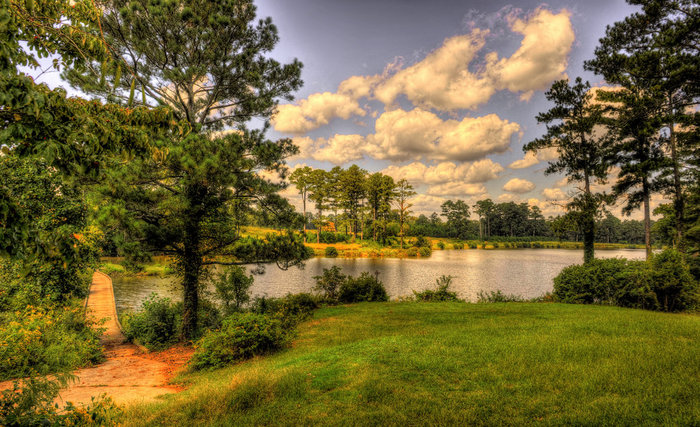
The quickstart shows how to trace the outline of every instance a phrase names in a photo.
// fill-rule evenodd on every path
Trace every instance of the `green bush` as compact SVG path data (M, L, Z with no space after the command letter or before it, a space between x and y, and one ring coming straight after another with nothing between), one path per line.
M341 285L339 292L339 301L345 303L350 303L368 301L388 301L388 295L382 282L378 280L377 275L372 275L367 272L363 272L358 278L348 277Z
M416 300L429 302L450 301L460 301L455 292L450 292L449 289L453 276L443 275L436 280L436 290L430 290L429 289L419 292L413 291Z
M296 294L289 294L281 298L259 297L254 299L251 310L254 313L267 315L281 321L285 327L294 327L300 322L309 318L314 310L319 307L317 299L313 295L306 293L300 293Z
M347 277L341 273L341 269L337 266L333 266L329 269L324 268L322 276L314 276L316 283L314 289L320 292L322 296L329 301L337 301L337 294L340 287Z
M491 303L514 302L522 302L525 300L521 297L516 295L508 294L503 294L501 290L491 291L490 292L480 291L477 294L477 303Z
M411 257L417 257L418 255L418 248L416 247L411 247L406 250L406 256Z
M428 247L420 247L419 249L418 247L418 252L421 257L430 257L432 253L432 250Z
M0 380L22 377L35 373L41 375L78 368L100 362L103 358L101 345L99 339L101 332L85 319L82 305L76 300L72 305L56 308L30 306L20 311L5 312L0 315Z
M440 250L444 250L445 248L445 243L441 241L440 240L437 244L437 245Z
M72 375L60 374L50 379L43 377L33 377L14 382L13 387L0 392L0 425L5 426L85 426L89 425L110 426L118 425L121 414L121 410L110 398L103 395L97 398L92 398L91 404L82 407L78 407L69 402L61 409L55 402L59 395L60 389L66 387L71 379Z
M464 249L465 246L464 243L458 242L453 244L453 248L456 250L460 250Z
M325 256L329 258L334 258L338 257L339 254L337 249L335 247L329 246L331 247L326 247L324 253L325 251Z
M142 304L142 308L139 312L126 314L121 321L126 337L131 341L137 342L150 350L159 350L168 347L176 342L180 333L182 304L173 304L169 298L160 298L155 294L151 294Z
M625 259L595 259L587 264L568 266L554 280L554 294L557 299L567 303L602 304L667 311L679 311L695 308L698 304L698 284L691 276L681 254L674 250L667 250L646 261L629 261Z
M291 330L285 327L279 319L256 313L236 313L224 319L221 329L217 331L210 331L195 345L195 352L192 358L191 365L194 370L211 369L223 367L229 364L250 358L256 355L266 354L284 347L289 341L291 337Z
M423 236L417 236L416 240L414 241L413 246L417 248L426 247L430 247L430 241L426 238Z

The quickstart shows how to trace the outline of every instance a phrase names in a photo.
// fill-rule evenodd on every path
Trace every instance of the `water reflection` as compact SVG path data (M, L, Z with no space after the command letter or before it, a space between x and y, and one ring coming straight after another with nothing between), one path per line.
M452 288L462 298L474 301L479 291L491 291L500 290L505 293L519 295L526 298L536 297L552 290L552 280L565 266L582 262L582 251L557 249L512 249L508 250L455 250L435 251L429 259L341 259L315 258L307 261L304 269L293 268L286 271L279 270L274 264L267 266L265 274L257 276L252 289L253 295L282 296L288 293L306 292L311 290L314 284L313 276L321 275L323 269L337 264L345 274L358 275L363 271L378 272L391 298L412 295L412 291L433 288L436 278L443 274L454 276ZM132 278L122 278L114 277L115 295L118 310L134 310L140 306L142 300L153 292L177 301L183 299L175 277L161 278L154 277ZM644 250L625 249L621 250L598 250L595 255L602 258L623 257L630 259L644 259Z

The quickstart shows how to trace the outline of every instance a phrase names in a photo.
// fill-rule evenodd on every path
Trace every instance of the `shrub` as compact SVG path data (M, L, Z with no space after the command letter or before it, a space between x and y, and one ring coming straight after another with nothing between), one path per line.
M440 250L444 250L445 248L445 243L441 241L440 240L437 244L437 245Z
M137 342L150 350L157 350L165 348L175 343L178 337L181 324L181 318L182 306L179 304L173 304L169 298L160 298L155 294L151 294L142 304L142 308L140 312L126 314L121 322L126 336L130 341Z
M215 291L216 295L221 302L225 315L229 315L234 312L238 312L242 311L244 306L250 301L250 289L254 282L253 275L246 275L246 270L239 266L232 266L222 272L214 282Z
M430 290L428 289L421 292L413 291L416 300L429 302L446 301L459 301L456 292L450 292L449 289L453 276L443 275L436 280L436 290Z
M510 294L503 294L501 290L491 291L490 292L480 291L477 294L477 303L491 303L514 302L522 302L524 301L522 297Z
M458 242L456 244L455 242L453 246L455 250L459 250L464 249L465 246L464 243Z
M430 241L426 238L423 236L417 236L416 240L414 241L413 246L417 248L426 247L430 247Z
M406 256L410 257L414 257L418 256L418 248L416 247L411 247L406 250Z
M334 247L330 246L325 248L325 256L329 258L334 258L338 257L339 254L337 249Z
M372 275L367 272L363 272L359 277L355 278L349 277L343 282L339 290L339 301L346 303L350 303L368 301L388 301L388 296L386 291L382 282L378 280L378 274Z
M322 276L314 276L316 283L314 289L320 292L324 298L330 301L337 301L337 293L340 287L347 277L341 273L341 269L337 266L333 266L329 269L324 268Z
M191 365L194 370L221 368L229 364L250 358L256 355L266 354L284 347L290 341L291 333L289 329L284 327L281 320L264 315L253 313L236 313L224 319L221 329L217 331L210 331L195 345L195 352L192 358Z
M420 247L419 249L418 247L418 252L421 257L430 257L432 253L432 250L428 247Z
M477 244L475 243L469 243L469 248L472 249L477 249Z
M60 389L67 386L72 376L64 374L60 374L51 379L33 377L12 383L14 388L3 390L0 394L0 425L7 426L71 426L88 425L111 426L117 425L121 414L121 409L108 397L103 396L96 398L92 397L92 403L83 407L77 407L70 402L61 409L55 402L58 397Z
M693 280L681 254L674 250L667 250L646 261L630 261L623 259L596 259L586 264L566 267L554 280L554 296L561 301L568 303L601 304L669 311L677 311L695 308L698 303L698 283Z
M311 313L318 308L318 301L313 295L306 293L300 293L296 294L289 294L281 298L259 297L255 298L251 311L258 314L263 314L280 320L285 327L293 328L300 322L310 317Z

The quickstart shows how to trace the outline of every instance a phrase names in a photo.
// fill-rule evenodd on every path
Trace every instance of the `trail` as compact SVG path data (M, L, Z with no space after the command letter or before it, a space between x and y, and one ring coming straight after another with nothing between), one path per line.
M73 372L79 379L60 394L60 400L77 404L89 404L92 396L98 396L104 393L110 396L119 404L149 401L162 395L179 391L181 388L168 384L177 371L184 366L192 354L192 349L184 347L176 347L159 353L145 353L137 346L127 342L121 331L117 318L112 282L108 275L95 271L87 302L88 314L96 319L107 319L103 326L107 329L101 339L105 349L106 361L94 367L81 369Z

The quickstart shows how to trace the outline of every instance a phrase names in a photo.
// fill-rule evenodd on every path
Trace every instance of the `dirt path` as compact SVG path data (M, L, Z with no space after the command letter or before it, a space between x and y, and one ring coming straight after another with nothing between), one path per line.
M102 338L105 349L106 362L94 367L82 369L75 372L79 380L61 393L61 401L77 403L90 403L91 397L105 393L109 395L119 404L150 400L164 394L176 392L180 389L168 383L178 369L182 368L191 356L193 350L179 346L160 353L144 353L136 346L127 342L118 324L111 278L103 273L95 272L87 304L89 314L97 319L106 318L107 322L102 326L107 328Z

